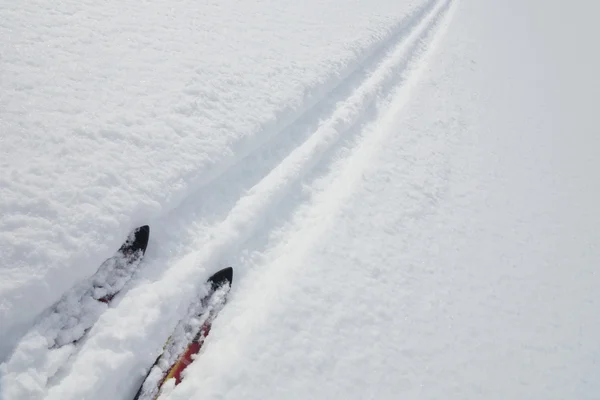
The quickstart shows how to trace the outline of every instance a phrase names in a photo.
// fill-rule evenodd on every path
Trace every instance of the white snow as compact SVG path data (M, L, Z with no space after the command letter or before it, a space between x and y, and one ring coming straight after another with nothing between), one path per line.
M185 201L198 196L205 186L257 147L277 135L355 67L367 53L388 37L397 21L419 4L415 1L380 1L376 9L362 2L344 3L336 1L305 3L260 0L252 2L206 2L184 1L159 3L72 1L50 4L44 2L8 3L1 7L2 92L0 102L2 131L0 191L0 248L2 263L0 280L2 355L38 314L78 281L93 274L98 265L118 248L132 228L173 213L182 219L169 228L192 223L188 213L175 210ZM158 231L154 237L160 244L169 233ZM174 231L175 241L189 240Z
M432 398L598 399L600 391L600 258L597 99L600 94L597 7L593 2L436 0L406 1L246 1L137 3L110 1L12 4L0 5L0 128L0 399L132 399L164 344L202 291L207 276L226 264L235 269L229 301L218 316L197 360L187 368L182 384L164 391L164 399L363 399ZM148 223L152 230L147 254L132 282L101 315L80 346L49 353L36 321L42 313L113 255L133 227Z

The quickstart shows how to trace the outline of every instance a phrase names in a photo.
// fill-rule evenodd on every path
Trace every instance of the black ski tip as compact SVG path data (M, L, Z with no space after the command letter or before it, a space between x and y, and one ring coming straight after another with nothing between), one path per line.
M133 241L128 241L121 247L120 251L125 254L132 254L138 251L145 253L148 245L149 240L150 228L147 224L137 228L133 232Z
M227 284L227 285L231 286L232 282L233 274L233 267L227 267L217 272L210 277L207 282L211 284L212 291L219 289L218 288Z

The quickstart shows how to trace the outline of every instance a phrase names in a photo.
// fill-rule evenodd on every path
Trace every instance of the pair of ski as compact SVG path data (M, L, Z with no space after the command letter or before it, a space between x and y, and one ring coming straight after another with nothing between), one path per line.
M173 380L173 386L178 385L183 378L182 372L194 361L210 331L212 323L225 304L233 280L233 268L227 267L215 273L207 279L208 293L199 301L199 307L192 312L191 318L180 323L163 348L162 352L151 367L133 400L155 400L160 394L163 387L168 381ZM134 235L136 239L132 243L138 243L138 247L143 249L144 253L147 246L148 237L139 229L150 229L146 226L138 229ZM137 247L132 250L137 251ZM114 297L114 293L109 299Z
M90 279L74 288L47 312L38 325L37 331L42 333L48 341L49 351L57 351L69 358L95 323L103 309L102 305L109 305L131 279L145 255L149 240L150 226L144 225L134 230L114 256L104 262ZM150 369L134 400L153 400L157 398L163 385L174 377L175 385L181 383L183 370L193 361L193 357L199 352L210 329L212 322L225 303L232 282L233 268L224 268L207 279L208 293L204 295L188 320L182 321L164 346L162 353ZM51 374L48 379L53 379Z
M155 400L159 395L164 384L173 378L173 385L178 385L183 378L182 373L194 360L195 355L198 354L209 332L213 321L226 302L228 293L232 283L233 275L233 269L229 267L221 270L211 276L207 281L209 292L200 300L199 309L195 310L191 319L180 324L174 333L167 341L162 352L150 369L133 400ZM124 245L119 251L125 258L134 262L145 254L149 237L149 226L143 226L134 231L132 240ZM118 292L109 292L98 300L102 302L109 303Z

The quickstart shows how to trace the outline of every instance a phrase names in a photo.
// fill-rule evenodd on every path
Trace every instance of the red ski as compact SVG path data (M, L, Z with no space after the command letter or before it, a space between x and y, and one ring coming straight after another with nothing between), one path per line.
M178 327L179 331L174 333L165 346L162 353L154 363L133 400L155 400L159 395L164 383L171 379L175 379L175 386L182 381L182 373L193 361L194 356L199 352L210 330L212 322L224 305L232 282L233 274L233 269L228 267L212 275L207 282L210 286L209 293L202 299L200 312L196 317L201 324L199 328L194 328L191 323ZM187 337L190 333L194 335L183 351L177 354L177 341L183 337Z

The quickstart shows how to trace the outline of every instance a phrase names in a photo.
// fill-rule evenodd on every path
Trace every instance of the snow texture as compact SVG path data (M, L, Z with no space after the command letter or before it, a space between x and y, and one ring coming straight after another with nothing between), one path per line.
M155 3L66 1L51 6L38 1L0 6L1 60L0 145L0 399L132 399L169 337L178 334L203 293L207 277L227 264L235 268L235 279L227 300L195 361L184 371L182 384L164 389L160 399L440 399L598 399L600 391L600 259L597 100L600 94L597 14L600 10L594 2L437 0L360 2L336 0L293 2L271 0ZM152 227L149 248L136 273L111 304L75 301L66 308L78 313L97 306L92 327L77 348L68 345L51 354L40 320L61 297L68 298L117 250L132 229L146 223Z
M44 2L8 3L0 8L2 71L1 117L0 234L0 283L1 359L35 317L81 279L88 277L119 247L131 229L174 212L183 201L197 195L205 186L299 117L318 98L357 66L365 55L391 34L395 23L416 5L417 1L380 1L377 7L361 2L321 1L309 3L277 0L196 2L185 0L172 2L68 1L49 5ZM180 225L189 217L183 212Z

